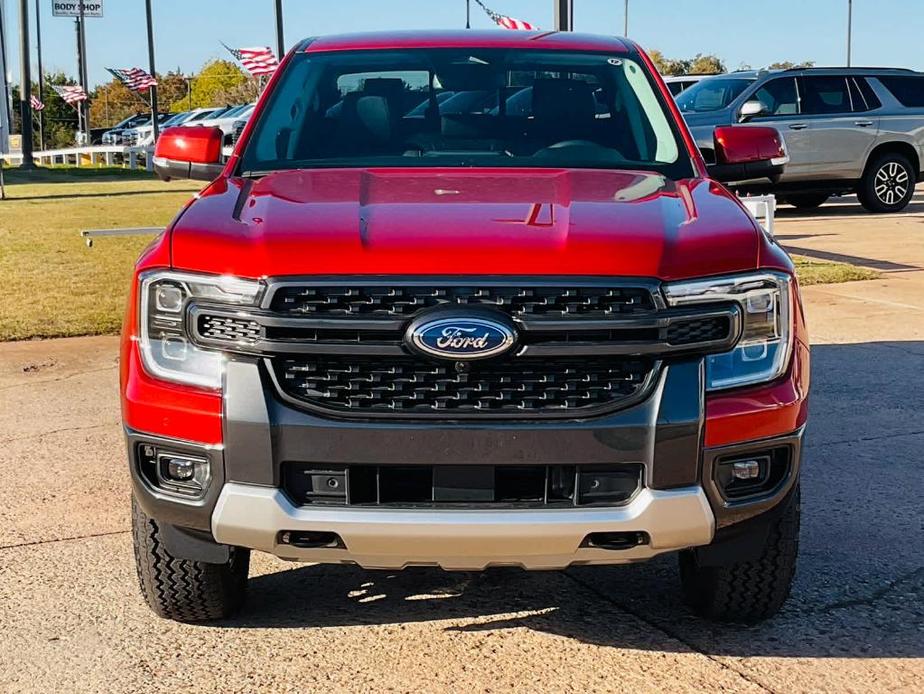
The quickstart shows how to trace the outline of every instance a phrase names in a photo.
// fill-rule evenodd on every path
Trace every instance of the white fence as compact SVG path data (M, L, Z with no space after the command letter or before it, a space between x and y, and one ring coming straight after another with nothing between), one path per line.
M95 167L99 165L113 166L119 164L126 166L131 169L144 167L149 171L153 170L152 154L153 147L132 147L116 145L99 145L95 146L74 147L33 152L33 160L40 165L67 165ZM22 154L18 152L12 152L1 156L10 165L19 165L22 161Z

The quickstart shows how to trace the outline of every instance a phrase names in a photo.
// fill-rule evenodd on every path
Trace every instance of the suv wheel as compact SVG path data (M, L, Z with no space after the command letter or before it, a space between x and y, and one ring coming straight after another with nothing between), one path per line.
M785 202L799 209L813 209L818 207L828 200L830 194L822 193L806 193L802 194L786 195Z
M788 597L795 572L800 520L800 493L798 485L790 496L785 510L773 523L767 533L765 546L756 559L719 566L700 566L696 549L683 551L680 556L680 574L685 601L700 615L713 620L744 623L755 623L775 615Z
M907 158L900 154L888 153L877 158L870 163L860 183L858 199L867 210L874 212L899 212L908 205L913 195L916 181L916 172Z
M228 617L239 609L245 597L249 566L249 550L231 546L229 561L221 565L178 558L169 553L163 543L158 523L143 512L132 498L132 525L135 561L142 594L149 607L159 616L182 622L200 622Z

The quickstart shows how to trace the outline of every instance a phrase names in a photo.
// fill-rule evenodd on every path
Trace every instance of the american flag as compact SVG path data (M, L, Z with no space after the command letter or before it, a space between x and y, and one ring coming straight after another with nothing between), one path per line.
M157 82L155 78L140 68L134 67L121 69L105 68L128 88L135 91L143 91L152 86L156 86Z
M480 0L475 0L476 2L493 21L498 25L506 29L513 30L525 30L530 31L539 29L539 27L528 22L500 14L490 9Z
M30 102L31 108L35 111L39 111L44 110L45 106L41 100L33 93L30 97Z
M223 43L222 44L243 66L251 75L256 76L271 74L278 68L278 61L272 50L268 47L262 47L242 48L238 49L232 48Z
M77 85L69 86L71 85L63 86L52 85L52 87L57 94L67 103L72 105L85 100L89 97L81 86Z

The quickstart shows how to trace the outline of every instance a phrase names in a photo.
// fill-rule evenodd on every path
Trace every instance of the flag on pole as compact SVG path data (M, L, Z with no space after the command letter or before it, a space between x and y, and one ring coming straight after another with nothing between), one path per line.
M490 9L480 0L474 0L483 10L497 25L510 30L526 30L528 31L537 30L539 27L528 22L504 15L502 15Z
M44 110L45 106L38 97L34 93L30 97L30 104L33 111L39 111Z
M158 85L156 79L148 73L141 69L136 67L119 69L105 68L127 87L134 91L144 91L151 87Z
M222 44L243 66L252 76L258 76L272 74L277 68L279 63L273 51L268 47L256 47L235 49L230 47L222 42Z
M63 86L53 85L52 88L66 103L73 105L89 98L82 87L78 85L69 85Z

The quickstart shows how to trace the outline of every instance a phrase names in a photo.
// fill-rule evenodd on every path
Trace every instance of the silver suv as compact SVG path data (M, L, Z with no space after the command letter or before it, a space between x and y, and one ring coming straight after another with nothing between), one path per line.
M924 74L902 69L864 68L802 68L770 71L742 71L705 79L678 94L677 102L707 160L712 154L714 127L747 121L776 127L784 137L791 157L782 175L776 181L747 181L734 187L747 192L773 192L798 208L818 207L832 195L855 193L864 207L873 212L897 212L909 205L916 182L921 181L924 156Z

